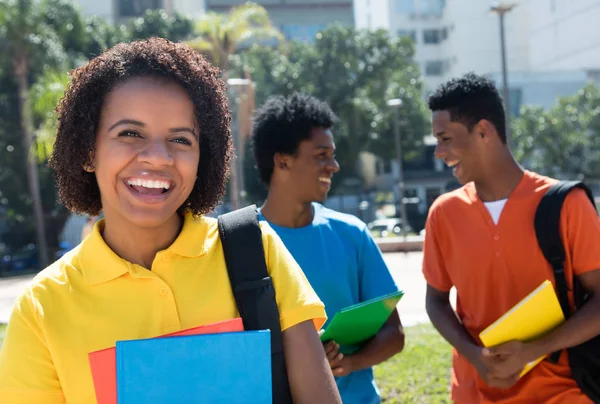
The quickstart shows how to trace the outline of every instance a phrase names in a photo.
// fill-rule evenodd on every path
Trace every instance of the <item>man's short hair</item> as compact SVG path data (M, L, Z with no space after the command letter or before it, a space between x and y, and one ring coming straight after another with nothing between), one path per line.
M331 128L338 119L327 104L310 95L295 93L288 97L278 96L271 96L256 113L253 126L253 149L261 181L269 186L274 168L274 157L276 153L295 155L301 142L311 138L311 132L313 128Z
M506 144L506 114L502 100L494 84L490 79L473 73L469 73L461 77L454 78L439 86L429 98L428 104L431 111L448 111L452 121L463 123L470 132L480 120L485 119L493 124L502 142Z

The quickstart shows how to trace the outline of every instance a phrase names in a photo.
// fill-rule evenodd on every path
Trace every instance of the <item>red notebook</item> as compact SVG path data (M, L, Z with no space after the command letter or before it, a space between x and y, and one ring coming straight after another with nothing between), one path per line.
M98 404L117 404L116 371L116 348L113 347L93 352L88 354L93 381ZM244 331L242 319L240 318L233 319L196 327L161 336L156 338L164 337L209 334Z

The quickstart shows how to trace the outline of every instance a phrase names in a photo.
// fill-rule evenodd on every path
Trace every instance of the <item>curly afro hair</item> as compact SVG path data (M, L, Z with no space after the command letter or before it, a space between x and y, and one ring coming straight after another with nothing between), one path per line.
M298 149L300 142L310 139L312 128L322 128L329 129L335 124L338 118L326 103L312 96L295 92L290 97L276 96L270 97L256 113L253 124L253 150L261 181L269 186L274 168L274 157L276 153L295 155Z
M58 132L49 164L54 171L60 199L71 212L96 216L102 211L100 192L94 173L87 172L82 168L93 156L98 125L105 98L116 85L134 77L154 77L171 81L181 86L187 91L194 106L195 116L200 128L200 155L197 180L188 198L181 209L188 209L195 215L205 214L213 210L225 192L232 149L230 126L231 119L226 94L226 85L219 75L219 70L208 62L204 57L185 45L158 38L118 44L71 73L72 79L63 97L57 107L58 119Z
M483 119L487 120L494 125L502 142L506 144L506 133L505 112L503 102L493 82L487 78L473 73L468 73L460 77L454 78L439 86L433 94L429 97L428 104L431 111L449 111L452 121L463 123L470 132L478 122Z

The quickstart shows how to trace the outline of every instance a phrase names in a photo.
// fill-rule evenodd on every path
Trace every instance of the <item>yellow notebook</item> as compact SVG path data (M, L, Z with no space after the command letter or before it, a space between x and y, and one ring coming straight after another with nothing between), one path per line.
M548 279L492 324L480 333L480 339L485 347L495 346L512 340L529 341L536 339L551 331L565 321L564 316L552 284ZM541 357L528 363L520 374L521 377L545 358Z

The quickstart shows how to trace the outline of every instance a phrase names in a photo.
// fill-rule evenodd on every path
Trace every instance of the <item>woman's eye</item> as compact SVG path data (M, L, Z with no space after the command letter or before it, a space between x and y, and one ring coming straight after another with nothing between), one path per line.
M121 137L140 137L139 133L136 132L131 130L125 130L121 132L120 132L118 136Z
M177 138L173 140L176 143L178 143L186 145L191 145L191 142L186 138Z

